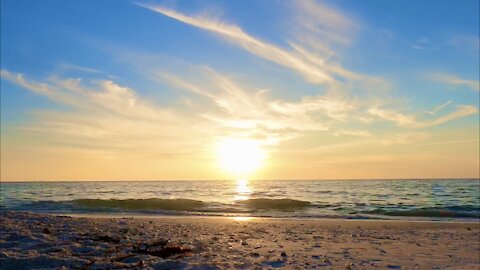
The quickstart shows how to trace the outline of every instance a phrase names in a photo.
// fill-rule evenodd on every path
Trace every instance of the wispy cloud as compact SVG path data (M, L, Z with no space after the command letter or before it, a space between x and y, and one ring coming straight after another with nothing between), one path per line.
M432 43L429 38L423 37L414 42L411 46L413 49L422 50L433 50L437 49L437 47L432 45Z
M136 90L119 85L111 80L89 81L84 82L80 79L60 78L55 76L40 82L29 80L18 74L5 70L1 71L1 78L48 98L59 104L68 105L68 111L35 111L35 122L20 127L26 133L34 133L49 139L51 143L65 146L114 152L127 150L133 153L168 153L172 155L198 152L218 138L230 136L254 138L264 145L275 145L282 141L298 138L304 131L324 131L329 129L326 119L340 117L348 107L347 103L325 97L303 100L297 103L271 99L265 91L248 91L226 76L208 68L202 68L204 76L209 80L201 83L191 82L166 72L156 73L162 82L206 99L206 105L189 104L182 108L177 105L170 107L160 106L139 96Z
M399 126L407 128L422 128L434 126L438 125L463 117L474 114L478 113L478 108L468 105L458 105L455 111L449 113L438 117L434 119L419 121L415 116L401 113L389 109L373 108L369 109L368 111L370 114L381 118L395 123Z
M477 139L475 140L455 140L443 141L439 141L424 143L419 143L414 145L419 146L424 146L441 145L448 145L453 144L457 145L462 144L468 144L479 143L479 140Z
M312 0L294 0L290 6L293 11L294 16L293 20L294 24L293 26L295 31L294 35L303 42L314 47L322 44L333 45L348 45L354 36L356 31L360 28L360 24L353 20L343 13L329 6L324 3ZM321 48L317 47L319 52L323 51L332 53L332 51L325 45Z
M69 105L69 110L65 112L51 111L35 111L36 121L21 128L25 131L46 135L52 142L85 148L114 151L127 149L135 153L178 153L191 152L195 148L202 147L198 144L205 136L207 130L199 128L202 119L191 119L183 117L170 108L162 108L138 96L133 89L121 86L112 81L95 81L90 84L82 83L81 79L51 79L47 82L36 82L25 79L21 74L15 74L2 69L1 74L2 78L48 98L60 104ZM191 136L197 136L198 140L194 141L190 140Z
M444 109L453 102L450 100L446 102L435 107L431 110L427 110L425 111L426 113L431 115L435 115L440 111Z
M413 116L403 114L389 109L373 108L372 108L368 110L370 114L395 123L400 126L405 127L417 127L418 125L417 121L415 120Z
M297 56L288 51L253 37L244 32L240 27L222 22L206 17L193 17L159 6L139 4L141 6L162 14L182 22L220 35L232 41L237 45L254 54L283 66L293 69L301 74L311 81L317 83L332 83L333 79L326 71L319 67L303 61Z
M253 139L273 153L283 154L316 155L328 153L336 153L341 149L358 149L379 143L384 145L409 144L425 141L428 137L425 133L375 134L368 129L379 118L391 121L404 128L419 128L436 125L478 112L473 106L457 106L457 110L432 120L420 121L413 116L383 109L363 111L368 104L358 100L329 94L314 96L306 96L295 102L272 98L266 90L247 88L226 75L204 66L197 76L186 77L166 72L157 72L154 77L171 88L182 89L187 97L192 94L194 102L186 103L183 108L177 104L170 106L161 106L142 97L137 90L120 85L110 80L86 81L54 76L38 82L27 79L23 76L6 70L1 71L2 78L69 107L68 111L36 111L34 121L20 126L21 133L33 136L35 142L43 144L47 151L59 150L106 157L129 156L164 158L169 160L177 158L186 159L211 158L210 147L216 140L230 136ZM324 143L318 141L289 149L280 144L306 136L314 132L335 138L337 143ZM358 124L368 125L366 129L347 127L354 118ZM205 98L205 104L199 102L198 97ZM440 111L440 107L450 105L440 104L435 111ZM200 77L203 81L194 81Z
M71 74L80 74L91 77L105 78L105 77L111 80L115 80L118 79L118 78L108 73L95 68L78 65L73 64L65 61L58 61L55 65L56 68L55 73L59 76L67 76Z
M163 79L163 83L169 84L173 86L207 98L218 110L207 110L200 113L203 117L229 128L248 129L252 129L263 132L267 131L277 133L280 131L287 133L308 130L327 130L328 126L318 117L322 115L333 118L340 118L349 105L345 101L334 100L326 97L309 98L298 102L287 102L273 99L269 97L265 91L248 90L238 84L229 78L214 71L212 69L204 68L206 81L198 82L192 82L169 73L162 72L158 73L158 77Z
M64 70L74 70L91 73L100 74L105 74L105 73L97 69L77 65L73 65L73 64L66 62L62 61L58 63L58 65L59 69Z
M461 86L469 88L476 91L480 91L480 81L478 80L468 79L462 78L459 76L453 74L445 73L431 73L426 76L430 79L430 80L455 86Z
M339 82L338 78L346 78L354 80L361 80L378 82L380 78L373 78L347 70L338 63L330 61L333 50L329 48L333 44L346 43L348 39L342 34L356 28L356 25L345 16L331 8L312 1L295 1L295 6L298 13L298 21L304 30L296 32L296 38L286 40L292 47L285 49L252 36L238 26L230 24L205 16L190 16L158 5L137 4L141 6L179 21L217 34L251 53L260 57L296 71L309 81L313 83L324 84L331 86Z
M387 146L394 145L399 145L416 143L420 141L423 141L429 138L429 134L422 132L404 132L402 133L389 135L388 137L380 139L380 143L383 145Z
M372 134L367 130L348 130L340 129L342 130L335 131L334 135L337 136L345 135L352 136L364 137L369 138L367 137L372 137Z
M343 128L342 124L357 120L357 124L370 125L375 121L375 117L393 122L403 128L423 128L437 125L478 112L476 107L464 105L457 106L456 110L433 119L419 120L413 115L400 113L393 110L379 107L365 108L371 105L367 102L339 95L326 94L322 95L306 96L297 101L288 101L272 98L266 90L246 88L234 80L207 67L201 67L197 75L186 78L164 71L155 71L153 77L163 84L176 89L181 89L192 95L197 102L186 102L183 108L176 105L172 107L160 106L143 98L133 89L119 85L110 80L89 81L84 82L80 79L64 79L53 76L43 82L36 82L26 79L20 74L12 73L6 70L1 71L2 78L12 82L61 104L69 105L73 110L67 113L50 111L36 112L37 122L22 128L28 131L58 136L57 141L63 141L68 144L84 147L111 149L145 149L149 145L147 152L186 153L202 147L206 143L224 136L231 136L255 138L265 145L275 145L283 141L302 137L305 133L314 131L327 132L335 136L350 136L381 139L364 129ZM431 111L435 114L448 106L451 101L438 106ZM389 138L389 140L405 142L408 138ZM198 103L198 96L206 99L204 104ZM202 78L199 82L193 78Z
M269 107L274 111L280 114L289 115L301 115L311 113L319 113L333 119L341 121L346 119L349 112L353 112L357 106L354 102L347 99L343 99L326 95L328 96L305 97L299 102L289 102L275 101L269 104Z
M313 155L323 154L330 153L335 153L339 151L341 149L358 147L370 143L370 141L368 140L362 139L360 140L352 141L341 143L334 144L322 145L307 149L303 149L290 151L286 151L286 152L293 153L303 153Z

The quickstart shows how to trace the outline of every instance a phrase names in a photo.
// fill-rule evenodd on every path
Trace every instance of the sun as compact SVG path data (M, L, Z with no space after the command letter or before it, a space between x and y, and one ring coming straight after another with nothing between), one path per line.
M222 140L218 143L217 150L220 165L222 169L236 177L247 177L256 170L261 167L266 156L265 151L263 150L259 141L248 139L227 138Z

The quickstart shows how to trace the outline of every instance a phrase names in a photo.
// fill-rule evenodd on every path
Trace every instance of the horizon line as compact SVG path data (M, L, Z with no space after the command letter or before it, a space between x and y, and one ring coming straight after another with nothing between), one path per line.
M131 179L129 180L125 179L121 180L110 179L106 180L93 180L89 179L83 180L82 179L70 180L66 179L62 180L0 180L0 184L3 183L21 183L44 182L163 182L161 181L168 182L195 181L236 181L242 179L246 179L249 181L396 181L400 180L407 181L420 181L443 180L480 180L480 177L445 177L447 178L439 177L428 177L424 178L323 178L315 179L317 178L295 179L250 179L246 178L230 179L149 179L135 180Z

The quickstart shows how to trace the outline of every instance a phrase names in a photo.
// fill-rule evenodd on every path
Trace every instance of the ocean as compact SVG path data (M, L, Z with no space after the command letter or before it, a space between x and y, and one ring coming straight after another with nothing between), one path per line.
M64 182L4 182L0 184L0 210L23 211L60 214L133 216L137 215L158 216L228 216L251 217L312 218L375 219L479 221L480 217L480 179L440 179L436 180L258 180L186 181L160 181Z

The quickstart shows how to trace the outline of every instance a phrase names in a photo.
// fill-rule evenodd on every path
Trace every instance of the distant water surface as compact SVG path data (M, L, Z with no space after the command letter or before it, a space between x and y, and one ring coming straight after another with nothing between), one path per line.
M137 214L158 215L195 215L282 217L303 218L357 218L433 220L455 220L478 221L480 217L480 181L476 179L457 179L455 180L282 180L194 181L159 181L137 182L133 181L113 182L36 182L0 183L0 206L2 210L12 210L72 214L104 214L133 215Z

